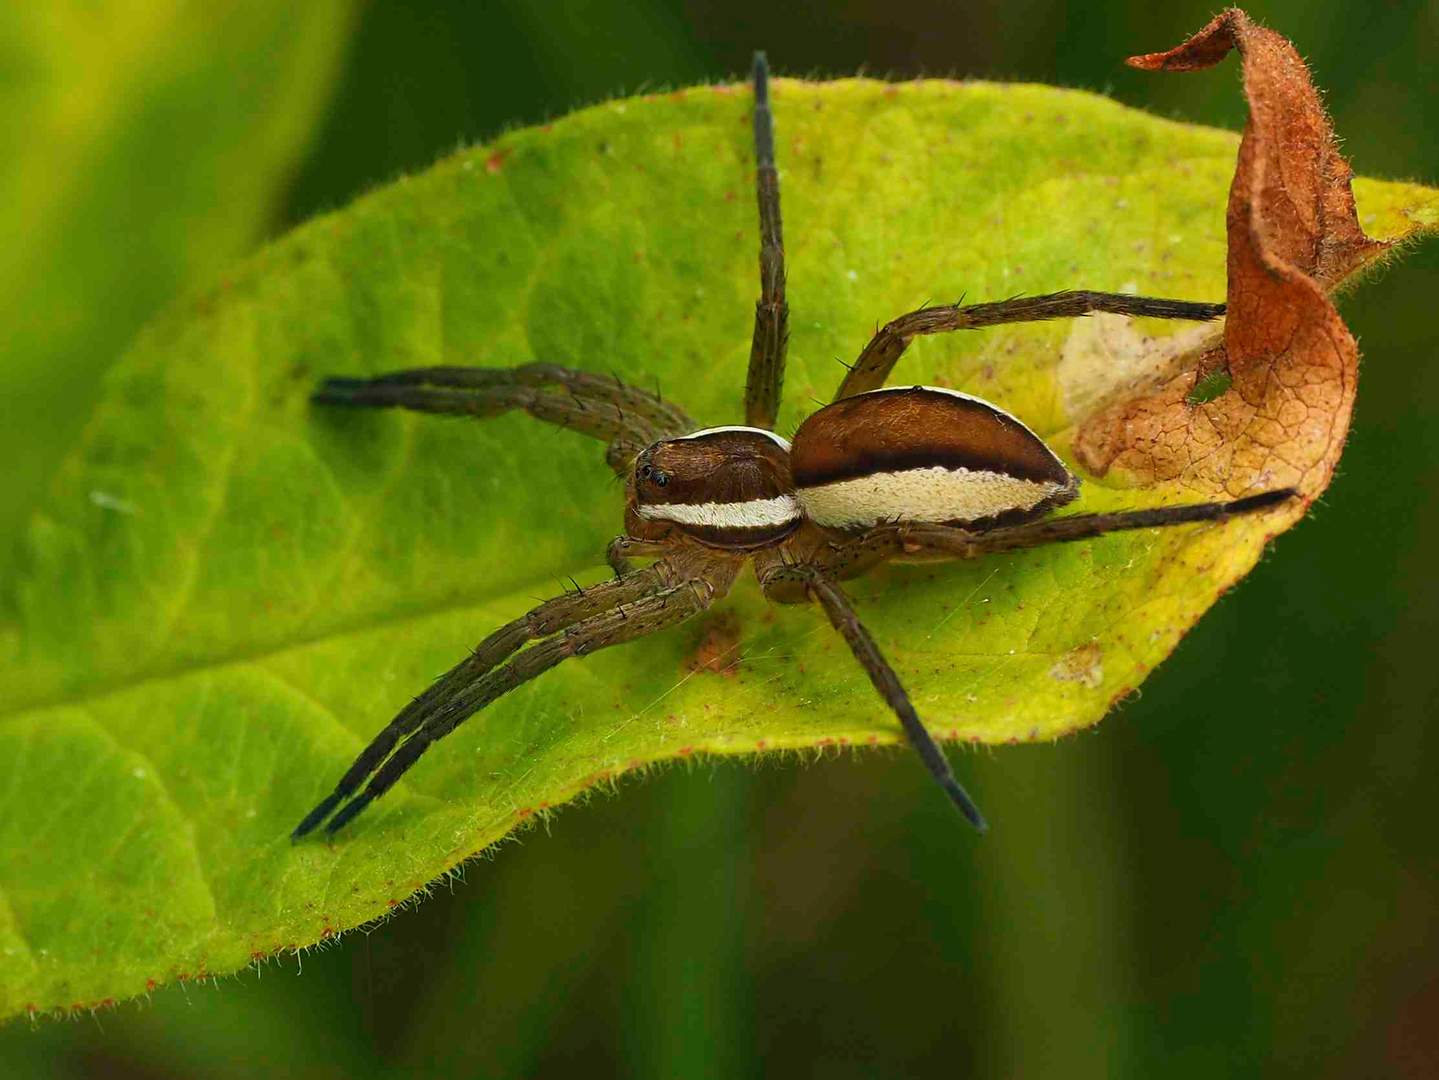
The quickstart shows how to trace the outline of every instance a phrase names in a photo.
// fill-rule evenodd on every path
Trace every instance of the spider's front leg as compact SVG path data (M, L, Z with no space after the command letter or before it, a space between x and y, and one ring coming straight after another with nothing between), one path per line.
M549 600L489 635L474 651L407 706L364 748L332 792L299 823L291 837L298 840L319 825L347 800L326 829L335 832L393 784L431 744L505 692L533 678L567 658L641 637L675 624L703 610L730 585L737 570L727 562L683 568L663 560L652 567Z
M914 337L996 325L1082 316L1099 312L1170 319L1206 321L1225 314L1225 305L1090 291L1068 291L966 306L959 304L923 308L899 316L877 331L844 378L836 394L835 401L883 387L898 360Z
M929 771L964 817L980 832L987 830L987 823L975 803L957 780L943 752L924 726L898 677L859 618L848 597L836 583L818 567L809 563L785 564L777 556L759 561L757 567L761 585L767 595L782 602L792 602L799 591L821 604L833 627L841 634L880 695L896 714L908 739Z
M331 378L324 381L311 398L318 404L384 408L394 407L430 413L489 417L520 408L536 418L607 441L607 460L615 471L624 474L636 454L654 441L691 432L696 426L683 410L655 394L612 378L541 362L513 368L430 367L393 372L369 378Z

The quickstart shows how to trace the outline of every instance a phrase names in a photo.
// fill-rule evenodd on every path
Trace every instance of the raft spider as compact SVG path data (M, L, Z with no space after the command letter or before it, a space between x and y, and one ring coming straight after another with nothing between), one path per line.
M942 388L883 385L914 336L1103 312L1204 321L1224 314L1224 305L1076 290L986 304L928 307L902 315L878 330L844 378L832 402L805 419L790 442L773 432L785 365L788 315L780 206L766 60L755 56L753 76L761 280L745 394L746 425L699 428L679 407L648 392L593 374L538 362L515 368L430 367L360 379L328 378L313 396L316 403L487 417L515 409L608 442L607 462L626 482L625 533L608 546L614 580L547 601L497 630L413 701L364 749L336 787L292 832L296 840L326 821L331 835L392 786L432 744L502 695L568 659L664 630L702 612L725 595L746 563L752 561L763 593L777 602L817 601L897 718L922 761L962 814L980 831L986 823L922 723L903 687L838 583L886 561L916 558L970 558L1127 530L1223 519L1272 507L1296 495L1289 489L1261 492L1238 500L1058 517L1046 515L1077 497L1078 477L1021 421L981 399ZM656 560L636 570L633 556Z

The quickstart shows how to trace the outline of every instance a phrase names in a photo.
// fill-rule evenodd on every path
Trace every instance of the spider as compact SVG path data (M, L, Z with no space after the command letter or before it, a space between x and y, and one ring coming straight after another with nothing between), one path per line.
M320 404L488 417L515 409L608 442L606 460L626 483L625 532L607 548L613 580L548 600L494 632L401 711L364 749L330 794L303 819L291 835L298 840L324 822L332 835L383 794L437 741L502 695L569 659L654 634L698 615L724 596L749 562L765 595L777 602L817 601L897 718L926 767L964 817L981 832L988 827L838 582L890 560L971 558L1120 531L1225 519L1278 505L1298 494L1292 489L1264 491L1238 500L1054 517L1049 513L1077 498L1079 480L1030 428L990 402L944 388L883 385L914 336L1102 312L1203 321L1223 315L1224 305L1078 290L983 304L926 307L900 316L878 330L843 379L832 402L806 418L789 442L774 431L786 359L788 314L779 190L767 61L759 52L753 66L753 127L760 234L760 277L745 395L745 425L701 428L672 402L614 379L540 362L513 368L432 367L356 378L327 378L312 396Z

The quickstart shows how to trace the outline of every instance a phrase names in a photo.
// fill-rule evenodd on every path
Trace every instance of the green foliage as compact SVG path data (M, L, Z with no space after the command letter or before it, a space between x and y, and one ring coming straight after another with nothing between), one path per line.
M317 413L305 400L317 377L436 363L519 363L538 358L658 384L706 424L737 418L756 281L747 95L725 87L605 105L457 156L302 228L152 325L107 380L102 403L26 534L25 566L0 629L0 898L0 1014L114 999L170 979L233 971L253 957L312 943L388 911L444 871L536 815L624 771L691 754L898 742L900 731L816 611L767 608L749 581L707 619L658 638L572 663L509 696L445 741L336 845L288 843L288 831L392 712L489 629L558 589L569 574L596 581L603 544L619 530L619 495L596 444L516 416L478 424L404 415ZM794 317L785 427L826 397L876 322L926 301L1083 287L1211 299L1224 295L1223 208L1237 137L1157 120L1089 95L1036 87L852 82L777 86ZM972 565L899 568L855 584L856 601L931 725L950 738L990 742L1049 739L1095 721L1165 656L1196 617L1260 555L1264 531L1239 521L1226 527L1119 536ZM1009 408L1065 449L1076 385L1059 361L1094 351L1080 323L1009 328L918 343L897 377L973 390ZM1362 224L1380 238L1410 234L1437 196L1416 186L1361 183ZM1176 497L1089 483L1082 507L1098 509Z
M98 394L98 379L148 317L181 289L209 279L250 244L270 216L325 99L352 14L350 0L326 0L297 7L272 0L220 7L161 0L122 0L101 5L73 3L6 4L0 10L0 207L5 208L5 242L0 245L0 316L4 361L0 368L0 458L6 462L6 481L0 493L0 582L12 577L12 540L62 455L73 446Z

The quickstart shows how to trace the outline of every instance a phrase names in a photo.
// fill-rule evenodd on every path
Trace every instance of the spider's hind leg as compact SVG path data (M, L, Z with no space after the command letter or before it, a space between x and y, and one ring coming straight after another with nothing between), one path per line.
M1225 314L1225 305L1091 291L1067 291L1058 293L965 306L961 304L927 307L901 315L877 331L846 375L834 398L838 400L882 387L913 337L1005 324L1082 316L1098 312L1181 320L1206 321Z
M520 408L536 418L607 441L607 461L618 472L624 472L635 455L653 441L690 432L696 426L683 410L655 394L614 378L543 363L533 363L514 368L436 367L405 370L367 378L329 378L311 396L317 404L383 408L393 407L431 413L488 417Z
M911 557L940 557L968 559L1055 543L1085 540L1115 532L1207 522L1216 522L1273 508L1300 496L1294 488L1283 488L1231 500L1051 517L1016 525L980 530L933 523L895 523L874 527L851 540L820 547L812 556L814 564L830 577L848 577L887 560Z

